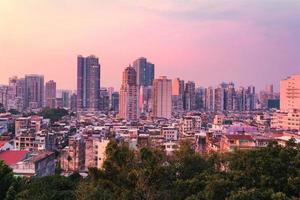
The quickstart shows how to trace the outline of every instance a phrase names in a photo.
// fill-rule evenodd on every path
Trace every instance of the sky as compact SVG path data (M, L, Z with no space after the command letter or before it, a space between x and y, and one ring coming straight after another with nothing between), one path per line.
M300 74L300 0L0 0L0 84L8 84L8 78L14 75L21 77L25 74L43 74L46 81L52 79L57 82L57 87L61 89L76 89L76 60L77 54L87 56L92 54L99 57L101 65L101 85L106 87L112 86L119 90L123 69L133 62L137 58L143 56L155 64L156 76L166 75L170 78L180 77L181 79L195 81L198 86L215 86L223 81L234 81L238 86L254 85L261 89L267 84L273 84L278 88L279 81L292 74Z

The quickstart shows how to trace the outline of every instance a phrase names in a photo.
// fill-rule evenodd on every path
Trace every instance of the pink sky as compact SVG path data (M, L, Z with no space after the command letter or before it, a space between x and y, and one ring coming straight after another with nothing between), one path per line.
M78 54L87 55L94 54L100 58L102 69L101 86L113 86L119 89L122 70L137 57L144 56L156 65L156 76L165 75L171 78L179 77L186 80L193 80L200 86L216 85L222 81L233 81L240 85L248 85L253 84L259 87L272 83L277 84L279 80L291 74L300 73L300 13L300 0L247 0L243 1L233 0L100 0L0 0L0 84L7 84L9 77L13 75L22 76L29 73L44 74L46 80L54 79L57 83L59 88L68 89L75 89L76 83L76 58Z

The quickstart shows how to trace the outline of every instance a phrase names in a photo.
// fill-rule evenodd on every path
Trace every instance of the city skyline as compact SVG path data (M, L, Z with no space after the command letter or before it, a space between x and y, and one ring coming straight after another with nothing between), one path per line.
M297 73L293 73L279 79L273 83L268 83L257 88L257 84L251 84L251 83L247 85L240 84L236 81L232 80L224 81L226 80L216 80L216 83L208 85L201 85L197 84L198 80L183 79L179 79L183 76L178 76L170 77L171 81L178 80L182 81L193 82L195 85L195 89L216 88L220 87L224 84L234 84L237 88L240 87L245 87L249 86L254 87L259 91L262 92L268 90L268 87L272 87L274 93L278 93L279 95L280 89L280 83L282 79L288 78L292 76L297 76L298 74ZM0 81L0 86L8 86L10 83L11 79L24 79L24 77L29 76L39 76L44 77L45 81L45 85L44 85L46 88L46 82L50 82L53 81L57 82L56 79L52 80L53 79L46 79L44 74L38 73L26 73L24 74L20 74L20 76L19 76L15 74L9 77L7 77L7 81L2 83ZM76 87L74 88L65 88L61 87L58 85L56 89L58 96L62 96L61 95L62 92L66 91L77 94L77 85L78 80L75 80L75 83ZM104 78L100 78L99 84L101 84L100 90L101 89L106 89L111 88L118 92L119 92L120 88L120 86L122 83L122 77L120 80L120 84L115 86L107 85L103 85L102 83L103 79ZM153 78L158 78L163 76L165 75L155 74L157 75ZM96 57L98 60L99 58L93 54L90 55L86 57ZM77 60L79 58L78 57L82 57L82 55L77 55ZM102 77L102 66L99 71L100 71ZM142 84L138 86L145 87ZM130 63L129 66L134 68ZM126 69L126 67L123 67L122 70ZM78 71L77 66L76 67L76 72ZM78 76L78 73L75 75ZM122 73L122 71L118 73ZM139 59L142 57L138 58Z
M102 77L101 86L112 86L117 89L121 82L121 73L127 64L142 56L150 60L156 67L156 76L167 76L172 79L177 77L181 79L195 81L196 85L205 87L218 85L222 81L228 82L232 81L239 85L255 85L259 91L267 84L273 84L277 92L280 80L292 74L298 74L300 59L297 55L300 50L299 27L298 22L300 18L298 11L300 7L300 2L291 0L282 2L277 0L267 1L224 1L220 2L202 0L186 1L138 1L118 0L117 2L88 0L84 2L79 0L71 1L65 0L60 2L47 0L40 2L33 0L26 1L4 0L0 2L0 26L6 31L0 33L0 84L7 84L9 78L16 74L19 78L25 74L43 74L46 80L55 80L59 89L76 89L76 56L80 54L85 55L97 55L102 67ZM83 8L92 12L80 12ZM65 73L56 73L63 68Z

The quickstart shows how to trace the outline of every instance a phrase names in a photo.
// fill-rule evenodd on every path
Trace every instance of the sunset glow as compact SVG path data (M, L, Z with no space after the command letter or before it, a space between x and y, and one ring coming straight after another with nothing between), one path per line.
M187 80L195 80L198 85L208 86L218 84L220 80L231 81L246 85L254 83L259 87L272 83L288 75L300 72L300 11L300 0L255 0L251 1L223 0L147 0L140 1L130 0L0 0L0 83L7 83L9 77L13 75L21 76L25 74L34 73L44 74L46 80L55 79L59 88L68 89L76 89L76 56L80 54L85 55L93 54L99 57L102 69L101 81L103 86L113 86L119 89L121 81L121 71L136 58L142 56L149 58L156 66L156 75L166 75L170 77L180 77Z

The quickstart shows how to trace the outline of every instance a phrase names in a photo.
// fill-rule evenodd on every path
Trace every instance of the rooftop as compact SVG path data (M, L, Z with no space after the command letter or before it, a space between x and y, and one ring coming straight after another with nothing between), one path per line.
M3 160L5 164L11 166L9 165L13 165L25 158L27 154L30 151L22 150L8 150L10 151L5 151L0 153L0 160Z

